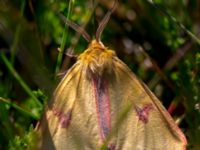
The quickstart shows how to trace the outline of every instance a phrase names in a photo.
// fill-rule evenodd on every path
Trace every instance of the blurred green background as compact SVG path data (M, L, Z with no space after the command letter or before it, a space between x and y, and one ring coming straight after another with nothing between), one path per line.
M62 54L67 53L74 55L78 55L86 49L88 44L81 36L72 29L65 25L63 21L59 18L58 13L62 13L69 19L84 27L90 35L94 35L99 23L106 13L113 6L113 0L103 0L99 1L95 0L61 0L57 1L53 0L0 0L0 150L13 149L22 150L32 146L34 142L34 129L43 111L44 106L50 98L57 84L62 77L63 73L75 62L74 58ZM187 137L189 150L200 150L200 73L200 7L200 0L121 0L102 35L102 42L107 46L116 51L118 57L126 63L138 77L142 79L159 98L177 122Z

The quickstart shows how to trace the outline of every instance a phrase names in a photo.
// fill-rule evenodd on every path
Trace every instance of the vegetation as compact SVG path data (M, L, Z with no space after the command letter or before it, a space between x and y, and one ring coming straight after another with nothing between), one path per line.
M52 93L61 77L61 75L74 63L74 59L63 54L66 53L74 55L80 54L86 48L88 43L77 33L62 22L57 13L62 13L69 19L84 27L91 35L94 35L99 22L111 7L114 0L89 0L85 1L77 0L60 1L50 0L35 1L31 0L1 0L0 3L0 136L0 149L8 149L15 150L33 148L35 140L34 129L43 112L43 108L51 97ZM167 0L121 0L117 8L114 12L103 34L102 41L105 45L115 50L118 55L133 71L136 75L140 77L161 100L187 136L189 150L199 150L200 148L200 82L200 21L200 1L196 0Z

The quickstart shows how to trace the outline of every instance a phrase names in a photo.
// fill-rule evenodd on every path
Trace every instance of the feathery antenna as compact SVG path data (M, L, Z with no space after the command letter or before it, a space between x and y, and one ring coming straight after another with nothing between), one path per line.
M113 13L116 8L118 4L118 0L115 0L113 7L108 11L100 23L97 29L96 34L96 41L99 42L100 42L101 35L110 18L112 13ZM67 19L63 14L59 13L58 12L59 17L68 25L73 29L82 35L86 41L90 42L91 40L91 36L86 32L84 28L73 22Z
M84 28L73 22L67 19L63 14L59 13L58 12L59 17L68 25L73 29L82 35L86 41L90 42L91 41L91 37L90 36L84 29Z
M112 6L111 10L109 10L100 23L98 28L96 32L96 38L97 42L99 42L101 37L101 35L110 18L112 13L113 13L116 8L118 4L118 0L115 0L113 7Z

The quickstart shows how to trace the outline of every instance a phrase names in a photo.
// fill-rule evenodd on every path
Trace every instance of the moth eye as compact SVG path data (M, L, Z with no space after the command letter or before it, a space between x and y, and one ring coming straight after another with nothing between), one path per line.
M140 121L141 121L146 124L147 122L148 124L148 119L150 111L153 109L153 105L150 103L148 104L147 104L142 108L141 108L137 106L135 108L136 111Z

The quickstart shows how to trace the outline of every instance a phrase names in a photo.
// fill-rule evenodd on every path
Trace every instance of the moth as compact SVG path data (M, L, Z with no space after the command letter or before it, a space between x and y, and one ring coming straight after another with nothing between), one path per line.
M66 74L54 92L52 101L48 106L45 112L39 128L40 137L41 137L39 149L46 150L133 150L186 150L187 141L184 135L161 103L142 81L139 80L126 65L116 55L114 51L103 45L100 39L101 34L107 23L113 11L116 6L114 6L105 16L101 22L96 32L96 39L92 40L85 30L69 20L64 19L67 24L82 34L84 38L90 42L88 48L79 56L77 61Z

